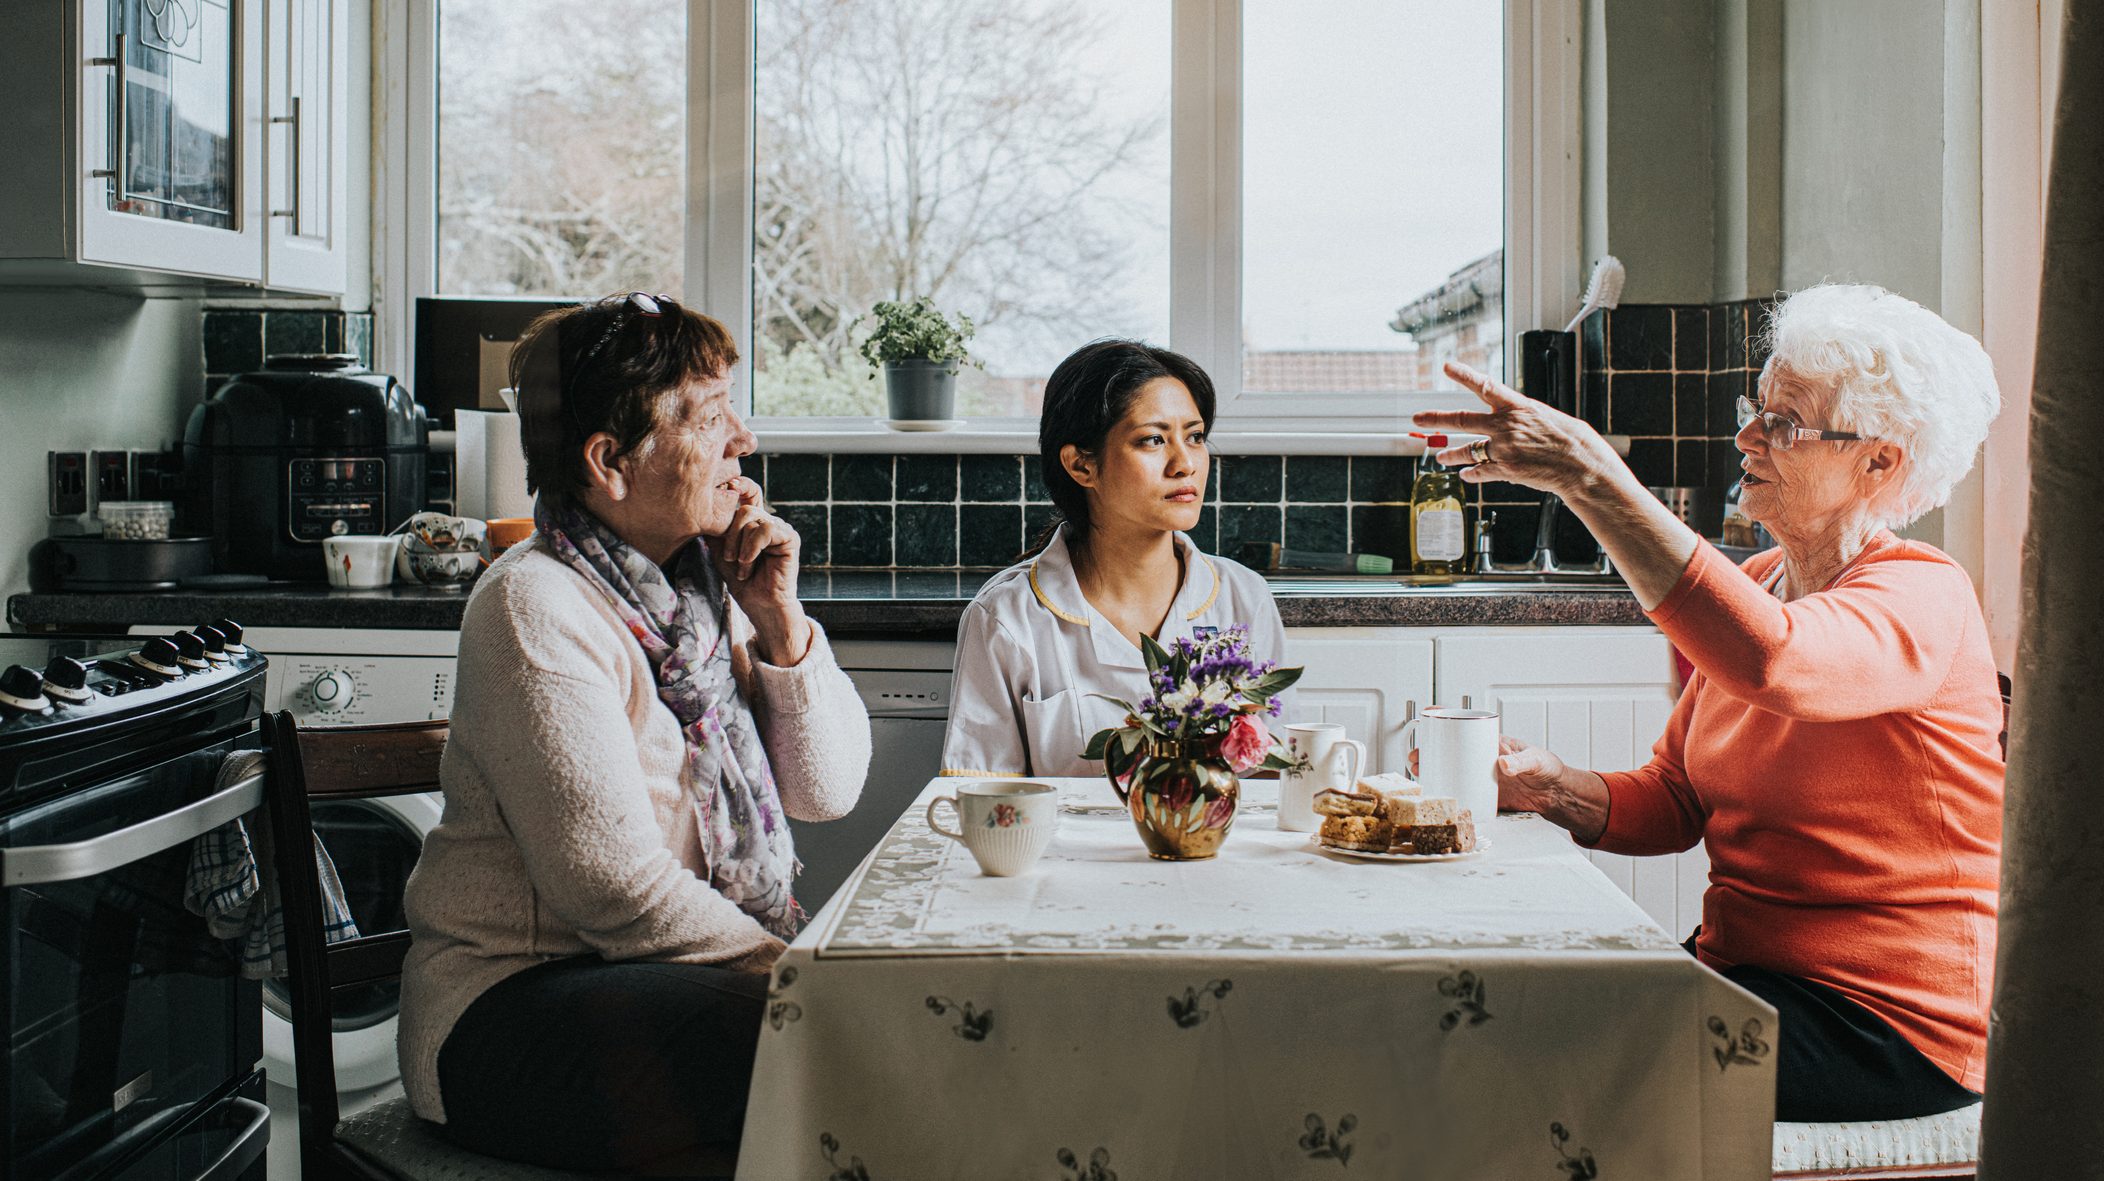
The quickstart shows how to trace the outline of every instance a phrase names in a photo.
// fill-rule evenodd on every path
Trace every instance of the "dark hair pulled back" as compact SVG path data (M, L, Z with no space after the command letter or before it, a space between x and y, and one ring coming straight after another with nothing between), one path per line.
M1141 389L1156 378L1174 378L1188 389L1209 432L1216 412L1213 382L1200 366L1182 354L1134 340L1111 338L1091 342L1072 353L1055 368L1046 385L1039 431L1040 461L1043 483L1061 518L1083 537L1091 526L1086 490L1073 480L1060 460L1062 448L1070 443L1086 454L1100 453L1110 430L1125 416Z

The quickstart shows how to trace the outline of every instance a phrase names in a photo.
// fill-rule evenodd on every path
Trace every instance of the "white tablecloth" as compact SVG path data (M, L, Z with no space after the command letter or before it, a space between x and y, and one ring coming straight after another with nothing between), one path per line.
M1279 832L1269 810L1247 810L1213 862L1149 861L1123 814L1063 814L1053 847L1028 877L983 878L966 850L926 829L923 804L956 782L937 780L777 964L741 1151L740 1179L1148 1181L1175 1178L1767 1179L1770 1172L1775 1011L1696 963L1589 864L1561 831L1533 816L1503 816L1479 828L1491 846L1478 858L1436 863L1364 863L1313 851L1307 834ZM1073 780L1069 792L1108 799L1101 781Z

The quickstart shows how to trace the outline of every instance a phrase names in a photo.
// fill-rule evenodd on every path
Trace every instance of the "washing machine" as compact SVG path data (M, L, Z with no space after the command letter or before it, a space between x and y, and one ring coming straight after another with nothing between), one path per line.
M258 627L245 629L245 642L269 657L264 708L290 711L302 727L434 720L450 716L458 645L457 631L354 630ZM427 793L377 799L318 803L312 808L315 833L337 868L353 918L363 931L399 930L404 926L403 892L426 835L441 819L442 795ZM388 984L336 992L333 1047L341 1111L346 1116L402 1093L396 1051L399 986ZM273 1127L266 1171L271 1181L298 1181L299 1165L289 994L282 980L264 982L263 1046ZM176 629L139 626L133 634L159 634Z

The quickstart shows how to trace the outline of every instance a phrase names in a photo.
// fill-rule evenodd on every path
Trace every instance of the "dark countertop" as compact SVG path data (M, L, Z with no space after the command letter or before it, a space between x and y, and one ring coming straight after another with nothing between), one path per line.
M250 627L446 630L458 628L468 593L415 587L350 592L309 585L277 584L248 588L136 593L25 593L9 597L7 615L11 624L33 630L107 631L141 624L192 625L225 616ZM1286 626L1400 626L1647 625L1632 595L1620 583L1552 586L1414 582L1405 579L1366 577L1281 577L1273 579L1274 594ZM834 635L860 634L953 636L963 608L992 572L806 570L799 585L808 612Z

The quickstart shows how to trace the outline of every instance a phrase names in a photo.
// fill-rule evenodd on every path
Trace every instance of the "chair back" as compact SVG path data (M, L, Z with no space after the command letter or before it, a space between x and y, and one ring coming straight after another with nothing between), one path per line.
M2008 746L2008 733L2013 701L2013 683L2007 675L1997 672L1997 678L2002 706L2002 727L1999 738L2002 755L2006 761Z
M347 1165L334 1144L339 1115L332 1041L332 994L337 990L398 979L409 945L408 931L361 932L357 939L328 944L316 864L310 801L358 799L438 791L439 767L449 728L445 721L310 729L298 729L290 712L278 712L262 719L268 762L266 810L285 925L298 1106L301 1173L310 1180L346 1176Z

